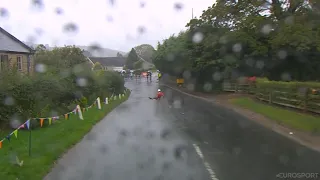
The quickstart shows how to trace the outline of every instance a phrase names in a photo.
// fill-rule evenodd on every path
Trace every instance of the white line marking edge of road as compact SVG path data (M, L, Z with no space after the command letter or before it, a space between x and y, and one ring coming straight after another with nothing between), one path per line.
M211 180L219 180L216 176L216 174L211 167L209 163L205 161L203 154L199 146L195 144L193 144L193 146L195 150L198 155L202 160L206 169L208 172L210 176Z

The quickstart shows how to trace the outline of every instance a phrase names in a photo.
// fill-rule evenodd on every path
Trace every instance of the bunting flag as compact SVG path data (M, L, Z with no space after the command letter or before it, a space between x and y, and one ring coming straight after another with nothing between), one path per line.
M98 109L101 109L100 97L97 98L97 103Z
M30 121L33 120L40 120L40 126L42 127L45 120L48 120L49 125L50 125L54 122L51 122L60 119L60 117L64 116L65 119L69 119L70 115L70 114L74 113L79 115L79 119L84 120L82 112L87 111L91 108L96 105L97 102L98 109L101 109L100 97L98 97L94 103L90 106L82 108L82 110L81 112L81 108L78 104L76 107L73 111L70 112L63 115L51 117L41 118L33 118L29 119L26 121L16 129L4 138L1 140L0 138L0 149L1 149L3 145L3 141L6 140L11 141L11 136L14 135L17 139L18 137L18 131L21 129L25 128L29 130L31 130L31 126ZM106 99L106 103L107 105L109 100L107 97ZM114 96L115 101L117 97L118 96ZM112 97L112 95L110 98L111 101ZM120 98L120 95L119 96Z
M81 109L79 105L77 105L77 109L79 116L79 117L82 121L84 119L82 114Z
M13 131L13 133L17 139L18 135L18 129L17 129Z
M30 129L30 120L26 120L28 121L25 123L28 129Z
M6 138L9 142L10 141L11 135L12 134L10 134L6 136Z
M42 127L43 126L44 118L40 118L40 127Z

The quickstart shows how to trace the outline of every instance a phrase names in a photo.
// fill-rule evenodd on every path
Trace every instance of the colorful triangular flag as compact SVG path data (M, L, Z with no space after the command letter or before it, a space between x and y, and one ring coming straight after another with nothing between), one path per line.
M6 138L9 142L10 141L11 135L12 134L10 134L6 136Z
M28 129L30 129L30 118L29 121L28 119L26 123L25 123Z
M17 139L18 134L18 130L16 129L17 130L13 131L13 133Z
M44 118L40 118L40 127L42 127L43 126Z

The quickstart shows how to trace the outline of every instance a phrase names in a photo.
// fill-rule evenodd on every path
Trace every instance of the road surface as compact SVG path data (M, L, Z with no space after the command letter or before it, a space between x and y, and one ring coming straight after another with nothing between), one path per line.
M161 87L165 93L166 98L158 102L147 98L154 95L158 87L157 83L147 83L144 78L140 81L130 80L125 85L133 91L130 98L104 118L84 139L61 158L45 179L50 180L143 180L256 180L267 180L280 179L286 174L278 175L277 174L290 172L319 173L320 165L320 158L319 154L301 146L281 136L259 126L239 115L231 111L189 96L184 95L165 87Z

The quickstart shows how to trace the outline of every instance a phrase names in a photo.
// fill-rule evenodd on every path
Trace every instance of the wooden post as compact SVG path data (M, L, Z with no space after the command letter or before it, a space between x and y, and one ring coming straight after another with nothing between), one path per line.
M237 93L238 89L238 83L236 81L235 86L235 93Z
M304 94L304 99L303 108L303 112L307 112L307 109L308 105L307 107L308 101L309 88L306 88Z
M272 99L273 91L271 89L269 92L269 104L272 104Z

